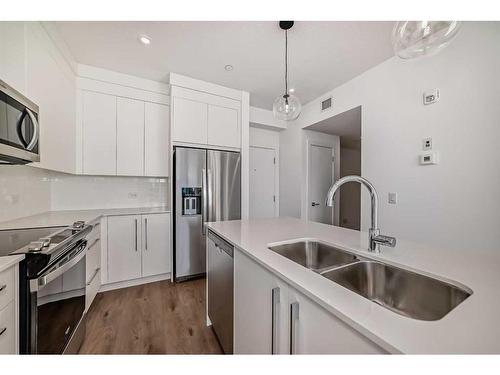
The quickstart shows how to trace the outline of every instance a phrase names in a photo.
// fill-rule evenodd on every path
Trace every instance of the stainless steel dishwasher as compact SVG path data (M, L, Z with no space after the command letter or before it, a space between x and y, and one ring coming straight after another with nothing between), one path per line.
M208 231L208 243L207 250L208 254L207 267L208 299L208 315L212 323L212 326L225 354L233 354L233 272L234 266L233 251L234 249L232 245L211 231Z

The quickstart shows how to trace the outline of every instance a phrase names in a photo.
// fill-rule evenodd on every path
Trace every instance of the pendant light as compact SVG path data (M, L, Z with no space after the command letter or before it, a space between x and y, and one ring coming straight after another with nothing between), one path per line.
M280 21L279 24L280 28L285 31L285 92L281 95L276 98L273 104L273 111L274 117L278 120L283 120L287 121L294 120L298 117L301 111L301 104L298 98L290 93L288 89L288 30L294 25L294 21Z
M423 56L431 56L437 53L447 46L455 37L460 29L461 23L458 21L401 21L396 23L393 30L392 39L393 48L396 55L403 59L411 59Z

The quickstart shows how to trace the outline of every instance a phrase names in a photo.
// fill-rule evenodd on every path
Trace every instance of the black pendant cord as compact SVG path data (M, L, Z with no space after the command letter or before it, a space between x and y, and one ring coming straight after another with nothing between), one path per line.
M284 96L287 103L288 105L288 40L287 36L288 30L285 30L285 94Z

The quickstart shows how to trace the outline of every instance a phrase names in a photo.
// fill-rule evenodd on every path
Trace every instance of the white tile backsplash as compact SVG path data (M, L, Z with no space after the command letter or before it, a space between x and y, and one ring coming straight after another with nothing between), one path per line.
M169 196L168 185L168 179L163 178L97 176L79 176L56 172L28 166L0 166L0 221L6 221L51 210L62 210L108 208L149 207L167 205Z
M27 166L0 166L0 221L10 220L43 212L51 209L51 185L50 172L40 169Z
M53 175L52 181L51 198L53 210L84 209L107 208L146 207L166 205L168 196L168 179L162 178L128 177L80 176L64 174L59 173Z

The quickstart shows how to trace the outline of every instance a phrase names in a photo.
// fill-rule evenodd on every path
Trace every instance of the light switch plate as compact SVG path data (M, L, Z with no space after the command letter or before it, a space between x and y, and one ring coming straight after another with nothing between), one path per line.
M424 138L422 142L422 150L427 151L432 150L432 138Z

